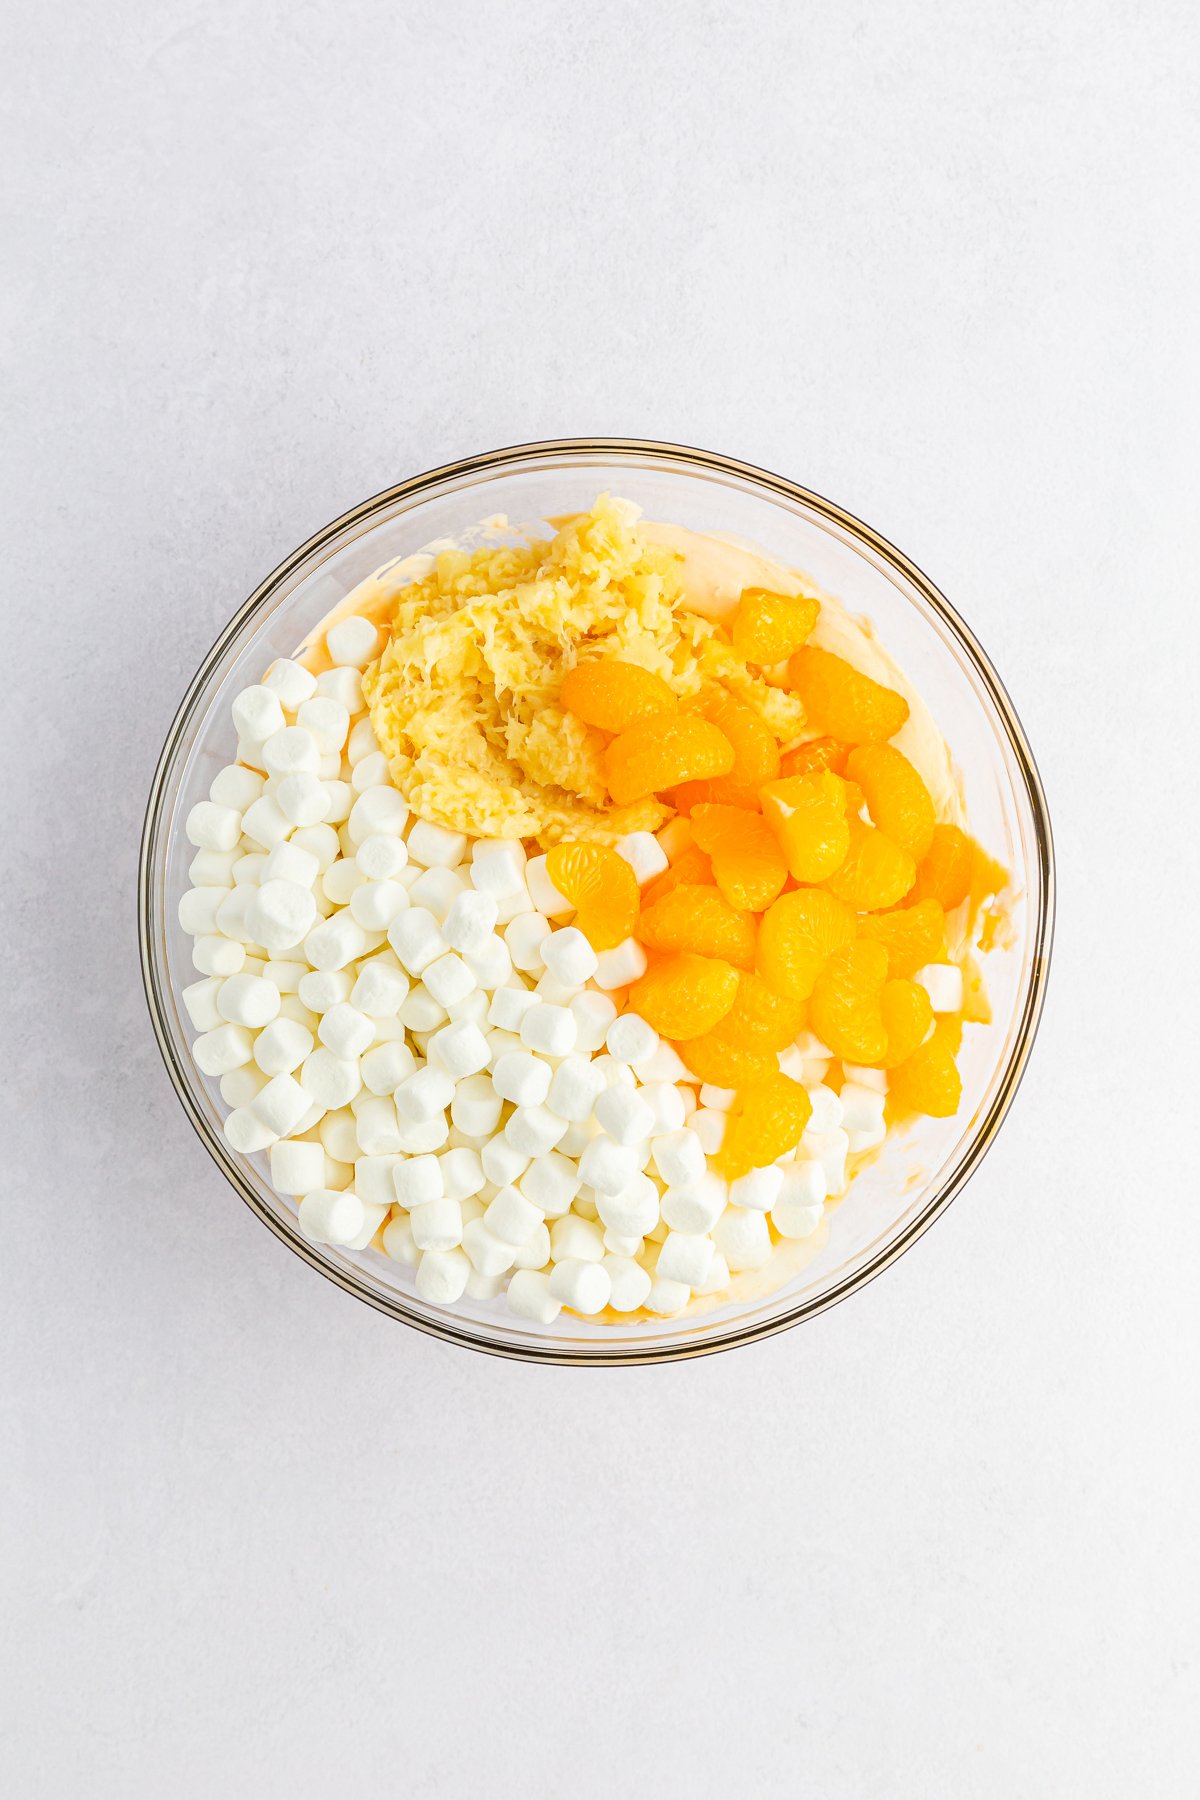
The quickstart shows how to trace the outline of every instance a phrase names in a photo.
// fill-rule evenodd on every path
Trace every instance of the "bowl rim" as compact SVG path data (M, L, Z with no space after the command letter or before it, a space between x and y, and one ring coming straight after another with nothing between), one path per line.
M1009 1111L1028 1064L1045 1002L1055 918L1055 861L1050 814L1041 778L1019 716L986 652L962 617L925 573L887 539L839 505L785 477L723 454L666 441L616 437L546 439L508 446L451 461L384 489L323 526L281 561L238 608L199 665L173 717L155 767L143 821L138 864L138 938L143 985L153 1030L173 1087L191 1125L214 1161L258 1219L310 1267L377 1311L448 1343L512 1360L570 1367L618 1367L684 1360L729 1350L775 1335L816 1316L865 1287L907 1251L949 1207L979 1167ZM201 689L244 623L295 570L354 526L401 500L412 500L442 484L535 461L564 461L586 455L657 458L686 472L708 471L745 482L811 509L901 573L937 615L967 655L990 698L1013 749L1033 818L1040 905L1033 926L1031 969L1009 1059L994 1100L956 1167L899 1235L831 1288L774 1315L712 1336L671 1343L613 1346L498 1341L475 1329L470 1320L441 1319L375 1290L351 1269L336 1267L262 1204L234 1154L210 1128L166 1025L154 951L152 911L155 854L167 777Z

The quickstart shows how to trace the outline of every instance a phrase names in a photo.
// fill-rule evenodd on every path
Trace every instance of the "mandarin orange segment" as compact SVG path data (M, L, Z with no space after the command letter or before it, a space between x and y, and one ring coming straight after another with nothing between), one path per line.
M773 1052L752 1049L730 1043L723 1035L724 1019L714 1031L676 1044L677 1050L690 1071L701 1082L728 1089L752 1085L766 1080L778 1070L778 1060Z
M780 755L776 739L759 714L723 689L710 689L697 707L700 715L717 727L734 747L734 762L731 770L718 778L683 784L673 796L676 805L686 812L701 802L723 803L758 810L758 790L763 782L774 779L779 773Z
M934 1019L930 998L925 989L915 982L900 977L885 982L880 999L880 1008L887 1035L887 1052L881 1063L886 1068L894 1067L915 1053L927 1036Z
M859 911L875 911L895 906L912 888L917 873L914 859L882 831L852 816L849 820L849 848L841 867L826 881L830 891Z
M639 908L640 896L637 880L629 863L612 848L589 842L573 842L553 846L547 853L546 870L552 883L576 909L574 922L597 951L613 948L631 935Z
M620 807L684 782L729 774L736 759L731 741L711 722L694 714L671 715L660 713L637 719L610 742L604 753L605 772L613 802Z
M952 824L939 824L934 829L930 846L918 867L913 892L914 899L932 899L937 901L945 911L950 911L964 900L970 891L974 868L975 848L973 841L960 827Z
M780 773L784 776L819 773L824 770L840 775L844 773L851 746L829 736L812 738L789 751L781 759Z
M677 1042L710 1032L730 1010L735 1002L740 972L727 962L686 952L658 958L630 988L627 1007L650 1023L662 1036Z
M680 885L714 885L714 877L710 858L695 843L688 843L667 869L648 884L642 894L642 907L647 906Z
M814 984L810 1008L811 1027L818 1037L838 1056L857 1063L872 1064L882 1061L888 1050L888 1035L881 1008L881 997L887 978L887 954L882 945L859 939L834 953Z
M908 718L909 708L902 695L869 678L844 659L811 645L805 645L789 661L788 680L804 703L809 722L815 730L853 744L885 741L896 733Z
M657 674L638 665L615 659L583 661L565 675L558 698L561 706L587 724L612 733L622 732L635 721L648 715L674 712L677 707L676 697L666 682Z
M845 814L846 784L836 775L826 771L788 777L764 785L760 792L764 818L786 858L788 873L801 883L818 883L838 871L846 857L850 842L850 828Z
M734 1006L721 1022L718 1032L722 1039L735 1046L759 1052L781 1051L793 1043L806 1026L808 1010L807 1002L778 993L757 972L745 972L742 977Z
M762 911L781 893L788 871L778 843L761 815L731 806L705 802L696 806L691 817L696 844L711 857L713 874L718 888L734 908L755 913Z
M872 914L861 919L858 927L860 936L882 943L888 952L890 973L898 977L911 977L928 962L944 960L946 953L945 913L938 901L926 899L908 907Z
M762 916L756 949L756 969L773 990L796 1000L807 1000L818 977L832 953L854 940L856 924L854 910L830 892L815 888L799 888L781 895Z
M962 1095L962 1082L954 1060L956 1041L955 1034L946 1027L949 1022L939 1021L933 1035L908 1058L891 1071L889 1078L889 1093L898 1104L913 1111L933 1117L950 1117L957 1111Z
M739 1091L726 1118L726 1127L720 1151L715 1160L717 1168L731 1180L745 1174L752 1168L768 1166L797 1146L810 1119L812 1109L808 1094L800 1083L780 1072L762 1083Z
M703 956L718 957L748 970L754 967L756 924L751 914L736 910L715 887L679 885L644 908L636 922L635 935L648 948L666 951L689 951Z
M848 759L847 774L862 789L872 821L918 862L930 848L935 828L935 809L928 788L916 768L902 753L889 744L868 744L855 747Z
M735 651L744 661L759 667L769 667L787 658L804 644L815 626L820 610L818 601L808 596L790 596L762 588L750 588L743 591L732 620L731 639Z

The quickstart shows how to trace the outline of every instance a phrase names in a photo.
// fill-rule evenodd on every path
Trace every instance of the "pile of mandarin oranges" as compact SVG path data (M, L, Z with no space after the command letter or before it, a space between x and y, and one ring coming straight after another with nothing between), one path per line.
M889 742L909 717L906 699L808 640L820 612L817 600L751 589L742 594L729 630L735 652L758 670L787 664L787 685L802 699L812 737L784 753L758 712L717 686L682 704L661 676L616 658L583 661L564 677L559 704L605 738L602 763L615 806L658 795L686 817L689 829L669 868L641 892L630 865L610 847L575 840L550 849L546 872L576 912L575 922L599 951L636 936L649 955L647 971L629 988L627 1004L670 1040L698 1081L735 1092L717 1165L730 1179L773 1161L796 1146L811 1114L806 1090L780 1069L779 1054L808 1029L844 1062L887 1070L891 1100L909 1111L941 1117L956 1111L962 1091L955 1060L962 1018L935 1015L916 971L947 956L946 914L968 897L977 850L957 825L938 823L927 787L913 764Z

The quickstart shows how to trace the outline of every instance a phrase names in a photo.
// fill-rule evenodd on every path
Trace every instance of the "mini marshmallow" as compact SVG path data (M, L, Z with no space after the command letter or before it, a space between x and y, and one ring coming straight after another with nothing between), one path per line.
M566 1007L570 1007L577 998L581 998L584 990L579 986L562 983L544 970L537 979L534 990L537 1000L543 1004Z
M507 1031L519 1033L521 1025L527 1013L538 1004L537 995L522 987L500 987L493 993L488 1009L488 1023Z
M427 1250L421 1253L415 1276L415 1285L420 1296L430 1304L449 1305L460 1299L466 1288L470 1273L470 1263L460 1248L444 1250Z
M414 1054L402 1040L392 1040L371 1048L361 1058L360 1068L363 1084L374 1095L393 1094L398 1086L416 1073Z
M282 705L278 694L265 685L252 685L243 690L233 701L231 710L233 722L239 739L259 746L269 737L284 727L285 721Z
M400 835L408 821L409 808L400 794L392 787L371 788L355 799L348 816L346 827L353 845L358 846L377 834Z
M582 1180L595 1189L598 1195L616 1196L632 1183L634 1176L641 1172L636 1151L617 1143L607 1136L600 1136L590 1141L579 1160L579 1170Z
M604 1091L604 1077L588 1057L580 1054L567 1055L553 1074L546 1099L551 1111L561 1118L574 1122L581 1122L589 1118L600 1093Z
M333 1159L345 1163L352 1163L357 1159L359 1151L353 1114L348 1110L339 1110L332 1113L326 1113L320 1123L318 1134L325 1153Z
M474 888L496 901L522 892L525 888L526 853L519 840L483 840L475 842L470 869L470 879Z
M353 983L351 973L340 969L325 971L310 971L301 978L298 990L299 999L310 1010L319 1014L329 1010L332 1006L349 1000Z
M914 978L917 983L923 987L929 996L933 1011L937 1014L956 1014L962 1010L964 984L961 970L957 965L946 963L930 963L918 970Z
M323 874L334 864L340 853L340 845L337 833L327 822L297 830L289 841L290 845L311 853L317 860L319 872Z
M401 1158L394 1166L392 1172L394 1196L398 1204L408 1209L442 1198L444 1192L441 1168L437 1157L429 1154Z
M240 941L244 944L256 942L247 920L248 913L257 891L253 886L236 886L224 898L217 909L216 926L218 931L232 940Z
M388 941L401 963L411 976L419 976L436 959L445 953L445 944L436 920L427 909L414 905L399 914L388 929Z
M265 793L248 808L241 821L243 834L268 851L288 837L294 827L294 822L287 817L271 794ZM308 820L310 824L318 821Z
M655 837L650 832L634 832L626 835L618 840L615 846L616 851L631 867L640 886L644 885L669 867L668 857Z
M513 973L511 957L503 938L493 935L480 951L465 953L465 958L480 987L487 990L498 990L508 982Z
M578 987L595 975L597 968L597 955L584 933L572 925L553 932L540 943L542 960L546 968L554 978L565 985Z
M291 773L280 778L274 785L274 797L279 810L291 828L312 826L327 819L336 823L337 814L330 791L337 784L321 782L313 773Z
M321 760L321 753L316 740L310 732L298 726L286 726L265 741L262 747L262 759L270 776L279 777L297 773L317 774Z
M442 1153L438 1158L444 1194L456 1200L464 1201L481 1193L486 1183L479 1152L474 1149L465 1147L454 1147Z
M348 783L338 778L323 777L320 783L325 799L324 820L333 826L342 827L348 819L354 800L353 792ZM353 854L354 845L342 844L343 853L348 856Z
M183 1001L194 1028L202 1033L216 1029L222 1022L222 1017L217 1007L217 997L221 984L217 978L207 977L184 988L182 992Z
M377 752L380 747L370 717L368 716L359 719L351 728L345 748L345 757L352 767L367 756Z
M303 1063L299 1080L313 1102L330 1111L348 1105L360 1091L362 1083L358 1064L340 1059L325 1047L313 1050Z
M682 1311L691 1298L691 1289L684 1283L655 1276L645 1303L646 1309L662 1316L668 1316Z
M554 1261L561 1262L572 1258L593 1263L601 1263L605 1254L602 1228L594 1222L582 1218L572 1213L556 1220L550 1228L551 1253Z
M349 999L357 1009L373 1019L394 1018L409 993L410 985L407 975L391 963L378 956L360 964Z
M711 1231L726 1209L728 1194L725 1182L715 1173L707 1170L698 1178L677 1186L668 1186L661 1200L661 1216L671 1229L689 1233L701 1233Z
M843 1059L842 1068L844 1080L873 1088L885 1095L888 1090L888 1076L884 1070L867 1066L854 1064Z
M736 1090L724 1088L711 1084L702 1084L700 1091L700 1107L723 1113L729 1112L736 1097Z
M570 1009L559 1006L536 1003L523 1014L519 1032L522 1042L532 1050L546 1056L558 1058L567 1056L574 1047L577 1036L576 1024Z
M320 1188L303 1196L298 1211L298 1222L302 1235L317 1243L346 1246L358 1237L366 1221L366 1214L362 1202L353 1189L338 1191Z
M467 994L447 1003L446 1010L448 1017L453 1021L474 1024L486 1036L489 996L478 988L474 988Z
M639 1144L648 1138L654 1124L654 1114L636 1089L620 1083L607 1089L597 1097L594 1110L596 1118L606 1133L619 1145L628 1146Z
M542 1325L552 1324L561 1312L561 1302L552 1295L548 1274L533 1270L519 1270L513 1274L506 1291L506 1303L509 1310L517 1316Z
M756 1167L731 1182L729 1188L729 1202L736 1207L763 1212L769 1212L778 1199L783 1187L783 1170L778 1165L773 1164L763 1167Z
M634 1013L627 1013L614 1020L607 1032L605 1042L608 1053L620 1061L633 1065L650 1057L657 1048L660 1042L658 1034L647 1022Z
M286 879L268 879L252 890L246 910L246 923L255 940L274 953L294 948L305 940L317 924L317 907L311 888ZM285 843L276 849L290 849Z
M237 855L232 870L234 884L254 886L260 884L268 859L268 855L260 850ZM250 841L242 838L239 842L242 846Z
M644 1085L641 1090L641 1096L652 1112L653 1122L649 1135L653 1138L662 1136L683 1127L688 1111L683 1095L691 1090L681 1090L671 1083L659 1083Z
M235 1108L227 1114L223 1122L223 1134L233 1149L243 1155L252 1155L260 1152L276 1142L278 1134L255 1116L248 1105Z
M386 1218L390 1209L386 1207L372 1207L364 1205L364 1222L359 1232L349 1241L346 1248L357 1250L366 1248L371 1245L373 1239Z
M821 1126L810 1119L808 1129L818 1131L834 1130L838 1124L849 1134L874 1133L883 1125L885 1096L875 1088L847 1081L843 1083L840 1099L840 1115L831 1125Z
M410 907L409 894L402 884L390 879L381 881L363 881L354 888L349 904L352 916L367 931L387 931L396 918Z
M605 1042L606 1035L617 1015L617 1008L607 995L588 991L577 996L571 1003L571 1010L577 1025L577 1050L582 1051L598 1051Z
M517 1184L523 1195L545 1215L552 1218L561 1216L569 1210L579 1190L580 1178L576 1165L564 1155L552 1150L534 1159L520 1177Z
M350 715L348 707L340 701L318 692L314 697L303 703L297 711L297 725L312 734L321 752L341 751L349 729Z
M274 984L261 977L239 973L222 983L217 1002L219 1013L227 1021L256 1030L268 1024L278 1015L281 996Z
M806 1132L801 1140L800 1154L803 1159L816 1158L821 1162L825 1171L829 1194L835 1196L844 1192L847 1184L845 1164L850 1148L849 1137L841 1128L826 1134Z
M398 1154L407 1147L396 1113L392 1097L360 1093L354 1098L355 1128L358 1144L364 1155L372 1157Z
M519 891L509 895L500 896L497 900L497 919L499 927L506 925L519 915L536 910L527 889L522 885Z
M303 1026L289 1019L277 1018L258 1034L254 1046L254 1059L260 1070L269 1077L293 1073L311 1052L314 1042L313 1035Z
M497 921L496 901L488 895L471 889L465 889L455 896L442 927L442 934L446 942L453 949L464 954L480 952L493 935Z
M400 1147L404 1152L411 1155L436 1153L447 1146L449 1128L444 1112L439 1112L429 1121L414 1122L399 1121L398 1132Z
M427 1048L429 1058L437 1062L455 1081L482 1072L489 1060L489 1049L483 1033L476 1024L468 1020L461 1020L450 1024L434 1032Z
M393 1173L396 1167L404 1158L395 1153L372 1156L356 1155L354 1159L354 1186L365 1204L381 1204L389 1207L395 1203L395 1192L393 1182Z
M212 1077L218 1077L251 1061L253 1045L249 1032L241 1024L227 1023L201 1034L194 1040L192 1048L194 1059L203 1073Z
M407 1215L392 1217L385 1228L382 1239L383 1252L391 1259L409 1267L415 1266L421 1255L415 1245Z
M475 979L466 963L454 951L443 954L427 965L422 974L422 979L426 988L443 1007L471 992L475 985Z
M207 800L196 803L190 810L185 821L185 836L198 849L226 852L234 850L241 834L241 816L232 808Z
M603 1310L611 1294L611 1282L607 1271L600 1262L588 1262L573 1257L554 1265L549 1277L549 1291L552 1297L583 1316L593 1315Z
M415 1034L430 1033L447 1022L447 1015L445 1010L434 997L421 985L412 988L399 1010L398 1017L400 1023Z
M507 924L503 933L503 938L515 968L523 971L536 972L544 967L542 951L551 934L551 928L547 920L538 913L521 913Z
M277 1192L284 1195L301 1196L327 1185L324 1180L326 1154L321 1144L288 1140L280 1140L272 1146L270 1154L271 1183Z
M695 1134L707 1156L714 1156L720 1151L726 1127L726 1118L723 1111L702 1107L692 1114L688 1122L688 1129Z
M524 871L524 880L532 902L538 912L548 918L564 917L574 910L574 905L560 891L549 876L546 855L542 854L527 861Z
M670 1231L662 1244L655 1270L655 1280L675 1280L692 1289L704 1282L708 1274L715 1247L711 1238L702 1234L692 1234Z
M486 1227L500 1242L519 1247L530 1241L543 1221L541 1212L513 1186L503 1186L487 1205L483 1217Z
M618 1257L634 1258L644 1251L644 1240L640 1237L623 1235L605 1227L604 1236L604 1243L607 1254Z
M209 789L209 798L219 806L233 810L240 815L263 793L265 785L264 776L258 772L235 763L226 766L214 778Z
M350 615L336 622L326 631L326 647L332 663L361 670L375 657L378 648L379 634L377 626L370 620L359 615Z
M642 1173L634 1176L628 1185L615 1195L598 1193L596 1203L598 1215L607 1228L623 1237L640 1239L655 1229L660 1220L660 1204L658 1191L653 1181Z
M177 914L179 925L189 935L195 937L214 934L218 930L217 916L219 908L232 890L231 885L193 887L182 894L178 903Z
M192 951L192 963L201 974L216 977L228 977L240 971L245 961L246 952L244 944L232 941L217 934L202 936L195 940Z
M430 821L419 819L414 822L408 836L408 849L411 858L426 868L455 868L462 862L467 843L465 834L450 830Z
M305 955L314 968L323 972L340 970L364 954L367 947L366 933L346 910L341 910L315 927L304 940Z
M463 1250L477 1272L484 1276L503 1275L513 1266L514 1247L499 1240L490 1231L482 1218L475 1218L465 1225L463 1231Z
M338 1003L327 1011L321 1019L317 1034L323 1044L336 1056L348 1061L361 1057L374 1041L375 1032L373 1022L348 1003Z
M310 671L294 660L283 658L276 661L264 678L262 686L275 695L286 710L294 712L316 693L316 678Z
M531 1158L545 1154L557 1145L566 1129L565 1122L552 1113L543 1105L519 1105L504 1127L505 1140Z
M516 1247L513 1265L515 1270L543 1270L551 1260L551 1251L549 1231L543 1222L526 1242Z
M309 1109L310 1096L292 1074L281 1074L270 1079L250 1103L251 1111L278 1136L285 1136L294 1131Z
M713 1239L733 1272L760 1267L768 1261L771 1253L771 1242L766 1213L756 1210L743 1210L729 1206L713 1228Z
M390 781L390 762L381 750L377 749L353 762L350 785L353 793L360 794L372 788L388 785Z
M602 1266L610 1280L609 1306L618 1313L629 1313L639 1310L645 1303L651 1291L652 1281L650 1276L630 1255L606 1254Z
M384 833L377 833L358 845L355 855L355 864L360 874L367 880L375 881L391 879L407 866L408 860L407 846L402 838Z
M323 671L316 680L316 697L333 701L344 707L348 715L352 716L361 710L364 704L360 673L356 668L342 666Z
M682 1127L651 1139L651 1152L654 1164L662 1180L670 1187L682 1187L698 1181L705 1173L707 1165L704 1149L694 1131Z
M821 1082L807 1089L812 1111L806 1129L820 1133L833 1131L842 1123L842 1102L836 1094Z
M227 852L203 849L198 850L189 865L188 873L190 882L194 888L212 887L226 889L233 885L233 868L238 859L236 848Z
M607 990L626 987L641 977L648 967L648 959L644 948L632 937L612 948L597 953L597 966L594 979L599 987Z
M395 1103L398 1116L402 1122L419 1125L430 1121L450 1104L454 1097L455 1085L453 1079L442 1070L426 1065L401 1083L395 1093Z
M312 852L292 840L277 844L267 856L260 875L260 886L280 880L310 891L321 872L318 859Z
M502 1101L489 1076L479 1075L462 1080L456 1088L451 1104L451 1117L455 1126L461 1131L473 1137L482 1137L494 1132L499 1123L502 1109Z
M551 1081L551 1070L544 1061L526 1051L513 1051L498 1058L492 1071L492 1084L500 1096L519 1105L538 1105L546 1100Z
M530 1156L516 1148L504 1135L498 1135L490 1140L481 1150L481 1163L486 1179L498 1188L517 1182L529 1165Z

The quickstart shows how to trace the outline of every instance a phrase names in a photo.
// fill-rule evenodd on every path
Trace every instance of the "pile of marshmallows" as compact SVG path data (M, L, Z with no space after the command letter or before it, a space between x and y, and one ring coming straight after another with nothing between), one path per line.
M809 1034L780 1060L809 1091L813 1117L796 1154L728 1183L708 1166L720 1145L732 1092L695 1084L674 1050L618 1002L646 965L635 940L598 954L567 918L571 907L517 840L478 841L408 814L364 710L360 672L379 650L376 626L352 616L327 630L330 669L318 676L287 659L233 701L239 761L221 770L184 827L196 852L178 914L202 979L184 989L198 1067L221 1084L227 1140L238 1153L267 1153L274 1189L299 1201L298 1226L311 1241L361 1250L372 1244L414 1270L418 1293L437 1305L504 1294L512 1313L545 1326L561 1311L673 1314L772 1256L768 1216L783 1238L806 1238L818 1228L826 1196L845 1190L847 1154L882 1141L885 1075L852 1068L839 1096L822 1083L831 1053ZM654 836L637 832L618 845L643 885L668 865Z

